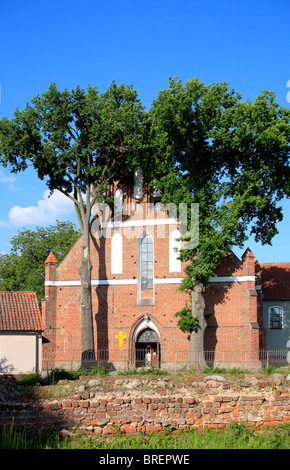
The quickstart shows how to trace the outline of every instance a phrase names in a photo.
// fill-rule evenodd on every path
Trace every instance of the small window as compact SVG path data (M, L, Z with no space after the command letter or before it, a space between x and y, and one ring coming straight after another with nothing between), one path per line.
M157 189L159 188L154 187L153 190L153 197L156 198L161 198L162 196L161 190Z
M272 329L282 329L283 327L283 308L278 306L274 306L269 308L269 328Z
M114 201L114 205L115 215L117 214L121 214L123 209L123 191L119 188L118 188L115 194Z
M134 170L134 198L138 199L142 199L143 193L143 181L142 168L138 166Z

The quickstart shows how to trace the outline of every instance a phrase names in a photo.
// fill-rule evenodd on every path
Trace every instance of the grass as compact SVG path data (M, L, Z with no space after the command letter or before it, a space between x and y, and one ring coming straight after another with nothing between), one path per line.
M109 375L104 366L100 365L96 365L94 368L88 370L86 369L81 369L68 371L61 369L56 369L52 370L48 378L43 379L36 373L24 374L16 381L21 385L33 386L52 385L56 384L60 380L78 380L80 376L100 376L104 377ZM151 376L160 376L169 375L168 371L157 369L148 369L143 367L139 369L131 369L124 371L119 371L118 376L128 376L137 375L142 376L146 375ZM207 368L202 371L203 374L229 374L234 375L251 374L254 372L246 369L231 368L233 369L220 368ZM275 373L285 373L289 372L289 368L287 367L276 368L272 366L269 366L259 371L259 373L269 375ZM195 375L195 371L188 371L187 374Z
M232 369L220 368L217 367L213 369L211 368L207 368L203 370L203 373L206 374L228 374L237 375L248 374L252 373L247 369L231 368Z
M119 371L118 374L120 376L125 376L138 375L142 376L147 375L153 376L168 375L168 372L164 370L156 369L150 369L152 368L147 369L143 367L139 369L131 369L124 371Z
M81 369L68 371L61 369L55 369L51 371L49 377L45 378L41 378L37 373L25 374L16 379L19 385L30 386L55 385L59 380L78 380L80 376L104 376L108 375L108 374L104 366L96 365L95 367L89 370L85 369Z
M58 435L54 435L42 436L38 435L30 436L26 435L24 431L17 431L12 428L4 428L0 436L0 449L114 449L164 449L276 449L290 449L290 424L286 423L272 427L265 428L259 431L255 429L249 428L242 422L232 422L228 427L220 430L208 429L201 431L194 428L190 428L185 430L175 431L170 427L161 433L153 432L146 434L141 432L135 435L124 435L117 429L113 437L97 437L93 435L78 434L71 437L61 440Z
M248 370L249 369L231 368L232 369L224 368L206 368L203 370L203 374L223 374L242 375L244 374L249 375L258 373L266 375L270 375L275 373L279 373L284 374L289 372L290 370L288 366L278 368L270 365L270 366L264 368L258 371Z
M89 370L85 369L81 369L68 371L61 369L56 369L52 370L48 378L43 379L36 373L24 374L16 381L21 385L33 386L52 385L56 384L60 380L78 380L80 376L100 376L104 377L109 375L104 366L98 365ZM118 376L130 376L134 375L145 376L143 375L152 376L161 376L170 375L167 371L158 369L147 369L143 367L139 369L131 369L124 371L119 371ZM202 371L203 374L227 374L234 375L251 374L254 372L246 369L231 368L233 369L219 368L207 368ZM289 372L289 367L275 368L273 366L269 366L257 372L268 375L276 373L285 373ZM186 374L195 375L195 371L188 371Z
M117 432L117 436L113 439L99 440L89 437L76 441L74 437L73 441L68 440L63 444L69 448L78 448L119 449L222 449L290 449L290 426L283 424L271 429L266 429L262 431L247 428L244 423L232 422L229 427L221 430L207 429L201 431L195 428L175 432L170 428L162 433L153 432L146 435L142 433L135 435L123 436Z

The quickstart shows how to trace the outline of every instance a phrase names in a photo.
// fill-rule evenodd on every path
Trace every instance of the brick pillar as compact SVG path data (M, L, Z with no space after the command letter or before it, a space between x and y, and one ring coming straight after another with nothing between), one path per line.
M256 277L257 273L256 266L255 257L251 250L247 249L242 257L243 263L243 275L248 276L253 276L255 279L252 281L247 282L249 297L248 310L249 332L249 352L251 356L249 359L252 363L253 367L259 366L260 333L259 303L259 297L258 293L256 289Z
M261 350L265 350L266 348L266 331L263 322L263 304L262 300L261 279L261 269L260 265L257 260L255 263L256 275L256 286L258 298L258 322L260 330L260 334L259 341L260 342L259 349Z
M255 259L255 257L251 250L248 247L242 256L243 266L243 275L246 276L256 276Z
M43 338L43 354L42 367L43 371L53 368L55 364L56 333L56 307L57 287L52 284L56 280L57 260L51 252L45 262L45 297L42 301L42 314L44 327Z

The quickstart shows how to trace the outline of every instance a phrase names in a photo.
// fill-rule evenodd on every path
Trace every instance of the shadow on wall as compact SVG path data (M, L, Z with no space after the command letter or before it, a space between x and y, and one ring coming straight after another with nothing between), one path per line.
M206 289L205 295L207 326L205 334L205 350L215 350L218 342L217 334L219 325L219 318L222 313L217 313L217 307L227 303L231 301L230 296L235 284L231 282L224 283L214 282ZM231 251L226 257L222 259L216 274L219 277L229 277L236 276L238 271L242 271L245 259L240 259ZM234 325L226 325L230 327ZM248 294L250 297L250 292Z
M8 358L4 357L3 356L0 360L0 374L5 376L6 375L10 375L14 373L15 373L15 367L10 363L9 362Z
M59 407L54 403L50 403L44 406L43 399L40 399L39 392L39 385L35 387L35 383L23 382L17 380L15 376L7 374L0 379L0 387L1 405L5 412L5 419L0 419L0 434L2 428L13 427L13 429L22 429L26 432L44 432L44 436L48 430L52 430L58 432L65 428L69 428L75 424L69 413L67 416L59 413Z
M97 312L94 313L95 323L96 321L97 339L97 349L107 349L108 347L108 285L102 285L96 287L95 291L98 299L98 305ZM99 269L98 278L104 280L108 280L106 269L106 240L103 236L97 240L92 236L93 243L96 251L99 257Z

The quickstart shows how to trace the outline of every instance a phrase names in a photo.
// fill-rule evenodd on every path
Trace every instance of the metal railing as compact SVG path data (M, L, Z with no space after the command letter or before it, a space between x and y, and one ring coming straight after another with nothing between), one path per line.
M43 355L43 369L50 370L56 368L60 368L68 370L75 370L81 368L86 369L90 369L98 365L104 366L108 371L121 370L126 370L150 367L173 371L176 372L183 369L198 368L202 362L202 354L198 352L195 356L194 361L190 361L189 351L157 351L145 349L122 349L114 350L106 348L102 348L95 352L89 351L82 353L76 350L64 350L61 355L59 349L56 356L54 351ZM239 367L237 368L253 369L262 368L271 366L276 367L290 367L290 350L261 350L257 352L247 351L225 351L205 350L204 357L206 363L209 368L219 367L228 368Z
M284 366L290 366L290 351L289 349L281 350L275 349L277 350L260 350L259 355L261 361L264 365L264 367L271 366L277 366L275 367Z

